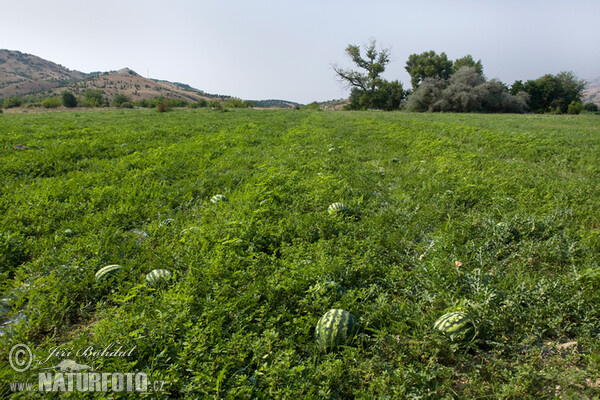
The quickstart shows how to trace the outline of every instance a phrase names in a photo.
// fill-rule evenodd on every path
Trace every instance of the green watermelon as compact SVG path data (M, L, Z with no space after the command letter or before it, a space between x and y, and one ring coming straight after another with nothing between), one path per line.
M344 214L348 212L349 208L344 204L340 202L336 202L331 204L328 208L328 213L331 214Z
M171 272L165 269L155 269L146 275L145 280L149 286L154 286L163 283L167 282L172 276Z
M109 265L100 269L96 272L95 277L96 282L100 282L115 274L116 274L122 270L122 267L119 265Z
M319 282L309 288L309 292L318 297L329 297L333 296L337 299L342 297L345 293L345 289L338 283L333 281L326 281L324 282Z
M433 328L448 335L454 340L455 338L467 339L471 339L475 337L476 333L475 325L471 317L464 313L459 311L445 314L436 321Z
M347 311L339 309L332 309L323 315L318 322L315 331L317 343L322 349L331 349L344 344L350 340L356 333L358 327L355 319L351 313Z
M210 201L212 204L216 204L222 202L227 202L228 200L229 199L225 196L220 194L217 194L210 199Z

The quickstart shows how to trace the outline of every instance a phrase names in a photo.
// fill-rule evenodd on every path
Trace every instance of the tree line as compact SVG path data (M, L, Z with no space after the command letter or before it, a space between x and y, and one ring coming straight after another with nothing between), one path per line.
M411 78L412 89L404 90L402 83L397 80L391 81L384 80L381 76L390 60L390 49L377 49L375 39L363 48L365 56L358 45L347 45L346 53L359 70L344 69L338 66L333 66L336 75L351 88L349 99L346 109L353 110L370 109L393 110L402 109L417 112L480 112L501 113L505 112L518 113L528 112L543 113L562 113L579 114L582 110L598 111L598 106L592 103L583 104L581 100L586 81L578 79L573 72L562 72L556 75L547 74L537 79L524 82L518 80L510 87L496 79L487 80L483 73L483 66L481 60L475 61L470 54L455 60L450 60L444 52L437 54L434 50L408 56L405 68Z
M135 107L150 108L155 108L162 112L177 107L204 108L208 108L220 110L228 108L245 108L254 106L253 102L233 97L224 99L213 99L209 100L202 98L195 102L191 102L181 99L168 98L161 96L151 99L145 99L134 101L129 97L124 94L117 94L110 102L101 89L88 89L83 92L83 96L78 97L69 91L63 91L60 96L52 96L48 97L32 96L27 97L13 96L0 101L0 112L2 107L6 109L18 107L30 107L57 108L61 106L69 108L82 107L106 107L131 108Z

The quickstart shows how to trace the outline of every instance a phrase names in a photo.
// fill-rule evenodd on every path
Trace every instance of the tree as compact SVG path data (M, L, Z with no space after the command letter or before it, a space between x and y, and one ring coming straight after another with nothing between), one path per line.
M411 82L413 89L418 88L421 83L427 78L436 78L447 79L451 76L453 62L447 58L449 57L443 52L438 55L433 50L419 54L411 54L407 60L405 69L411 77Z
M104 104L103 95L103 91L100 89L88 89L84 92L85 100L85 105L91 107L99 107L103 105Z
M61 99L63 106L70 108L73 108L77 106L77 100L74 95L71 92L65 91L61 93Z
M131 100L126 95L122 94L117 94L111 103L112 108L113 107L123 107L124 104L126 106L123 108L127 108L129 103L130 104L131 104Z
M520 92L525 92L525 86L521 80L518 80L514 82L510 89L510 94L512 95L516 95Z
M41 102L41 106L45 108L56 108L60 106L61 106L62 102L61 98L57 97L50 97L43 99Z
M365 58L362 57L360 47L355 45L347 45L346 52L351 59L363 72L347 70L337 66L332 67L341 80L344 81L352 88L349 108L354 109L370 109L375 108L388 109L392 109L392 97L397 99L398 85L402 91L400 82L390 83L382 79L381 75L385 70L386 65L389 63L390 51L389 49L376 50L376 40L371 40L368 46L364 46L365 54ZM396 91L396 96L389 97L384 92L390 93L389 90ZM378 93L379 90L385 90L381 93ZM388 98L388 102L384 101L385 98Z
M472 112L524 112L526 107L526 100L521 93L516 96L510 95L506 86L499 81L493 80L486 82L484 77L473 67L463 66L447 80L438 77L425 79L419 87L408 97L406 109L410 111Z
M530 96L529 106L533 112L544 112L567 113L569 105L574 101L581 101L582 93L585 86L585 81L579 79L571 72L562 72L556 75L547 74L535 80L529 80L524 84L525 90Z
M456 73L459 69L465 66L474 68L478 74L483 75L483 68L481 60L475 61L471 55L467 55L454 61L452 68L452 74Z

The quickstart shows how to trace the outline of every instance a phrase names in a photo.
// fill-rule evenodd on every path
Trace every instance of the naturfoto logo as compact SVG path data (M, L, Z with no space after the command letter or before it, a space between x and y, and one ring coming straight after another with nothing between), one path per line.
M130 357L136 347L126 349L117 341L103 348L99 348L93 345L77 349L68 349L60 346L51 349L49 355L32 368L45 371L38 373L38 380L37 391L42 392L124 392L134 392L163 391L164 381L149 382L147 374L143 372L96 372L92 366L65 357L89 358L106 357ZM10 350L9 361L12 368L18 372L24 372L31 368L35 357L29 347L24 344L17 344ZM11 385L11 391L30 391L35 390L33 384L17 383ZM63 358L55 364L55 360Z

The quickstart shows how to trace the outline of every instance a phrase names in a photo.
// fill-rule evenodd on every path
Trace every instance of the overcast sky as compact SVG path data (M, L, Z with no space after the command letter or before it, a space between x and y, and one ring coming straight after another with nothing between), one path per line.
M410 89L410 79L404 68L408 55L431 50L445 52L452 60L468 54L482 61L486 78L497 78L508 84L570 69L581 79L600 78L600 0L410 0L362 0L256 0L252 1L230 0L105 0L101 1L79 0L0 0L0 48L33 54L73 69L85 72L116 70L127 67L152 78L186 83L209 93L229 95L247 99L284 99L305 103L347 97L349 90L335 78L331 65L352 66L344 51L348 44L365 45L372 37L384 48L391 48L392 56L384 77L391 80L398 79Z

